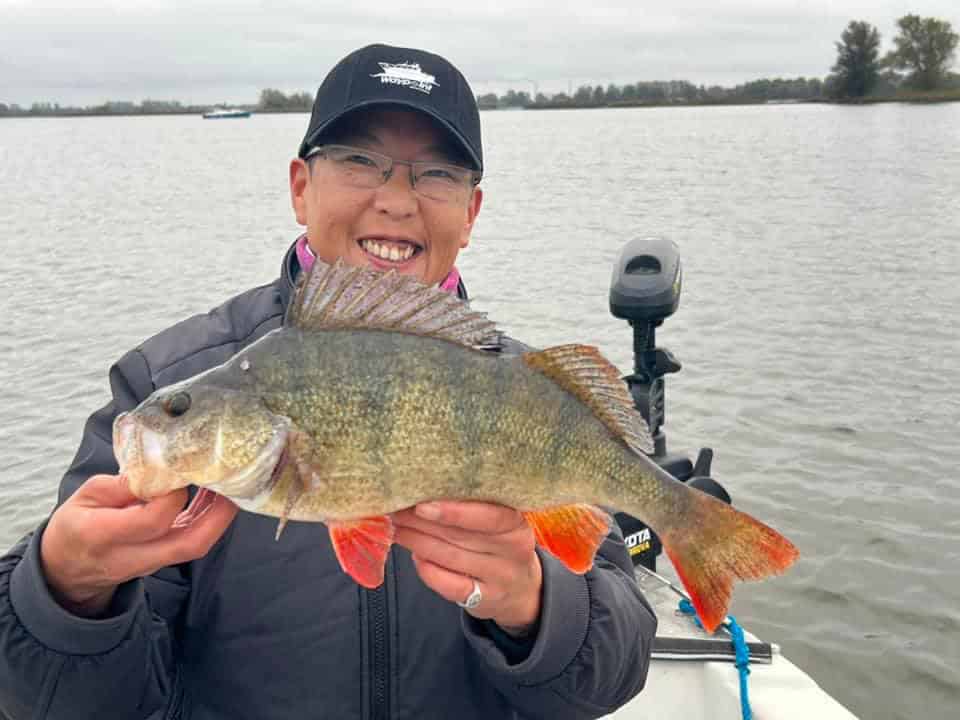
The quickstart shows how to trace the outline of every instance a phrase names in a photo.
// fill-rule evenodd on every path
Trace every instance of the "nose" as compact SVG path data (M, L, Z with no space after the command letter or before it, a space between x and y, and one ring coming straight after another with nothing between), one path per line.
M405 217L415 214L419 207L418 199L413 187L412 169L407 163L395 162L390 176L385 183L377 189L374 201L375 208L380 212L397 217Z

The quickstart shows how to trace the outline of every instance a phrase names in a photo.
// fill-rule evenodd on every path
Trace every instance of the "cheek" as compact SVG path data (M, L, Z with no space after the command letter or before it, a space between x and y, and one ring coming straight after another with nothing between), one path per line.
M363 207L353 198L339 197L335 194L327 194L321 199L317 199L313 206L307 225L311 246L318 255L327 262L335 260L338 255L345 250L348 240L353 237L357 221L363 211Z

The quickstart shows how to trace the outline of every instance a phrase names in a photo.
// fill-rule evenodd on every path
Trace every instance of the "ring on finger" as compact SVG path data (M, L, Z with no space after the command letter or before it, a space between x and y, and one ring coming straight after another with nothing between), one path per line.
M473 583L473 588L471 592L464 601L457 601L456 604L460 607L466 609L474 609L479 605L483 597L478 583L474 578Z

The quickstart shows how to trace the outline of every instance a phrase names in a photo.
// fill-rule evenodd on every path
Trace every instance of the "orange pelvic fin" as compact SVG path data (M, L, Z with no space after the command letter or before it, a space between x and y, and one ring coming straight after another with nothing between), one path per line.
M394 531L392 520L387 516L375 516L354 521L331 521L328 525L333 546L337 557L343 570L362 586L370 589L378 587L383 583L385 562L393 541Z
M611 522L610 516L595 506L584 504L569 504L550 508L543 510L522 512L524 517L532 528L538 543L556 557L571 571L578 574L583 574L591 568L597 550L608 534Z
M725 620L735 580L756 580L785 571L800 556L797 548L779 533L751 516L699 491L691 490L692 496L683 520L660 536L665 550L684 586L705 629L711 633ZM690 527L697 527L698 533L690 532Z

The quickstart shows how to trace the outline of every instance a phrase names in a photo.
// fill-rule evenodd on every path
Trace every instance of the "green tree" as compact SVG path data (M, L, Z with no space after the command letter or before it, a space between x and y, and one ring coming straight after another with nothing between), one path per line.
M950 22L933 18L922 18L917 15L907 15L900 18L897 22L900 32L894 39L895 49L889 53L884 62L895 69L908 71L907 83L915 88L927 90L939 87L945 79L952 63L960 36L954 32Z
M479 96L477 99L477 104L480 109L496 109L498 106L498 96L494 93L487 93Z
M306 92L301 92L297 93L294 93L288 96L288 109L295 110L308 111L312 109L313 101L313 96Z
M258 106L260 110L283 110L287 108L288 98L282 91L271 88L261 90Z
M836 74L830 88L835 97L862 97L870 93L876 85L880 70L879 52L880 42L880 34L876 28L866 21L851 21L841 35L841 41L835 43L837 51L837 59L831 70Z
M591 103L593 90L590 86L580 86L576 92L573 99L576 104L581 105L588 105Z

